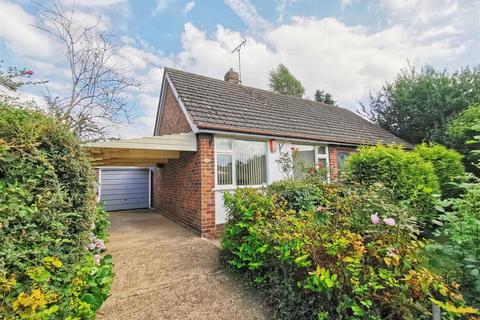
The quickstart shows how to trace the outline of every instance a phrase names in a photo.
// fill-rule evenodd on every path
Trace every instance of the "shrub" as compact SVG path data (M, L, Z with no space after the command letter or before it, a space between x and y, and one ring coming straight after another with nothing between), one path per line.
M462 284L462 292L468 302L480 308L480 210L480 183L474 183L468 185L466 193L461 198L447 200L444 204L447 211L441 218L443 222L443 226L435 232L437 242L426 247L431 259L430 264L438 271L442 273L451 281L455 281Z
M480 158L478 155L470 153L472 150L479 149L480 141L475 142L474 137L479 135L480 129L480 103L469 107L454 118L448 124L446 132L447 136L447 140L450 146L461 153L465 156L464 161L467 171L471 172L480 177L480 168L474 165Z
M435 194L440 194L440 187L432 163L424 160L416 153L404 150L398 146L390 146L379 145L372 147L360 147L358 152L351 154L347 159L345 163L345 182L352 183L366 186L370 186L376 183L380 183L392 191L397 200L405 202L417 209L417 212L422 213L418 218L419 222L423 228L428 229L429 222L438 215L434 205L435 201Z
M459 185L464 180L465 172L462 162L463 156L454 150L446 148L445 146L439 145L434 145L420 144L415 147L414 151L423 159L432 163L434 171L438 179L442 195L445 198L454 197L458 196L461 192Z
M461 295L438 275L426 268L421 249L427 241L417 239L415 219L408 210L395 204L394 200L377 185L364 190L337 185L311 185L321 190L315 210L294 210L273 190L238 189L232 194L225 193L225 202L231 218L225 227L222 239L222 258L230 266L246 275L252 284L259 287L272 307L276 319L429 319L432 301L452 316L477 313L475 309L464 306Z
M91 232L96 231L102 238L106 239L106 223L95 224L100 221L106 221L106 212L97 206L93 189L93 175L89 160L75 137L58 122L39 113L0 105L0 284L4 297L0 303L0 316L6 318L90 319L95 317L95 312L107 296L112 280L111 256L106 256L100 261L100 253L104 248L103 241Z

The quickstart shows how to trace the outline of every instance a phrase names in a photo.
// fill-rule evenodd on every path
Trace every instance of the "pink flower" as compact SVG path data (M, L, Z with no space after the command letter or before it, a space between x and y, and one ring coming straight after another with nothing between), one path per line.
M104 250L106 248L104 242L102 240L98 239L94 242L96 248L102 250Z
M380 223L380 218L378 217L378 213L374 213L376 214L372 214L371 217L371 222L376 225Z
M384 223L390 226L395 226L396 223L394 219L392 218L386 218L382 220L385 222Z
M101 260L101 256L99 254L95 254L93 257L94 261L96 265L99 265Z
M327 208L325 208L320 205L316 208L317 213L318 212L321 212L325 210Z
M33 75L33 71L31 70L24 70L22 73L25 75L31 75L29 76Z
M96 244L94 243L91 243L87 244L86 248L91 251L92 251L96 248Z

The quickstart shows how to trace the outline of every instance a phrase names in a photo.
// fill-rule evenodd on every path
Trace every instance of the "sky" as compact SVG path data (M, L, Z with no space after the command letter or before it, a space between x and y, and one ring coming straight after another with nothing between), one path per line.
M238 70L238 57L230 52L244 39L248 40L242 51L242 84L266 89L268 85L268 72L282 62L305 85L305 98L312 98L316 89L329 91L340 105L353 111L359 110L359 102L367 100L369 92L375 92L387 81L392 81L396 73L408 63L415 66L432 65L437 68L453 71L463 66L480 64L480 0L149 0L62 0L65 6L75 5L76 15L88 22L101 17L100 30L114 33L117 47L114 58L134 78L142 84L141 88L128 92L132 107L133 123L115 129L114 134L123 137L145 136L152 135L164 67L170 67L221 79L230 67ZM0 0L0 58L2 67L13 66L34 70L33 80L49 80L48 89L60 94L68 88L68 69L60 46L49 35L33 26L38 20L38 7L30 0ZM40 89L26 87L22 92L23 96L39 99Z

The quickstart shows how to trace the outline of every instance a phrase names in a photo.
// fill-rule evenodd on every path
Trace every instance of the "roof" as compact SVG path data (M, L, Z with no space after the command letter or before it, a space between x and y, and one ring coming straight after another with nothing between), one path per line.
M196 135L192 133L183 133L177 134L139 138L135 139L123 139L101 142L87 143L83 145L92 156L92 163L97 166L145 166L143 167L153 166L158 163L165 163L170 159L178 159L181 151L197 151Z
M200 129L207 129L256 134L348 144L375 144L380 143L409 145L405 141L354 113L344 108L328 105L314 101L275 93L260 89L169 68L165 68L166 73L194 124Z

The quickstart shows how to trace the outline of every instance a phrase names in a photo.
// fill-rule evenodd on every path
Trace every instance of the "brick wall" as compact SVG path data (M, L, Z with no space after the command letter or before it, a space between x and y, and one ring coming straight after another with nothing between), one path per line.
M165 135L181 133L186 133L191 132L191 128L182 110L175 97L172 89L167 84L166 89L164 103L162 112L159 116L159 125L157 131L154 135Z
M198 152L182 152L179 159L173 159L168 161L168 163L155 170L153 177L152 207L157 211L184 225L197 232L203 237L218 237L221 231L221 226L215 226L215 202L213 189L214 187L214 145L212 136L200 133L197 137Z
M333 182L338 180L338 171L337 154L340 152L344 152L351 153L355 151L356 149L355 147L341 146L329 145L329 158L330 174L330 178Z

